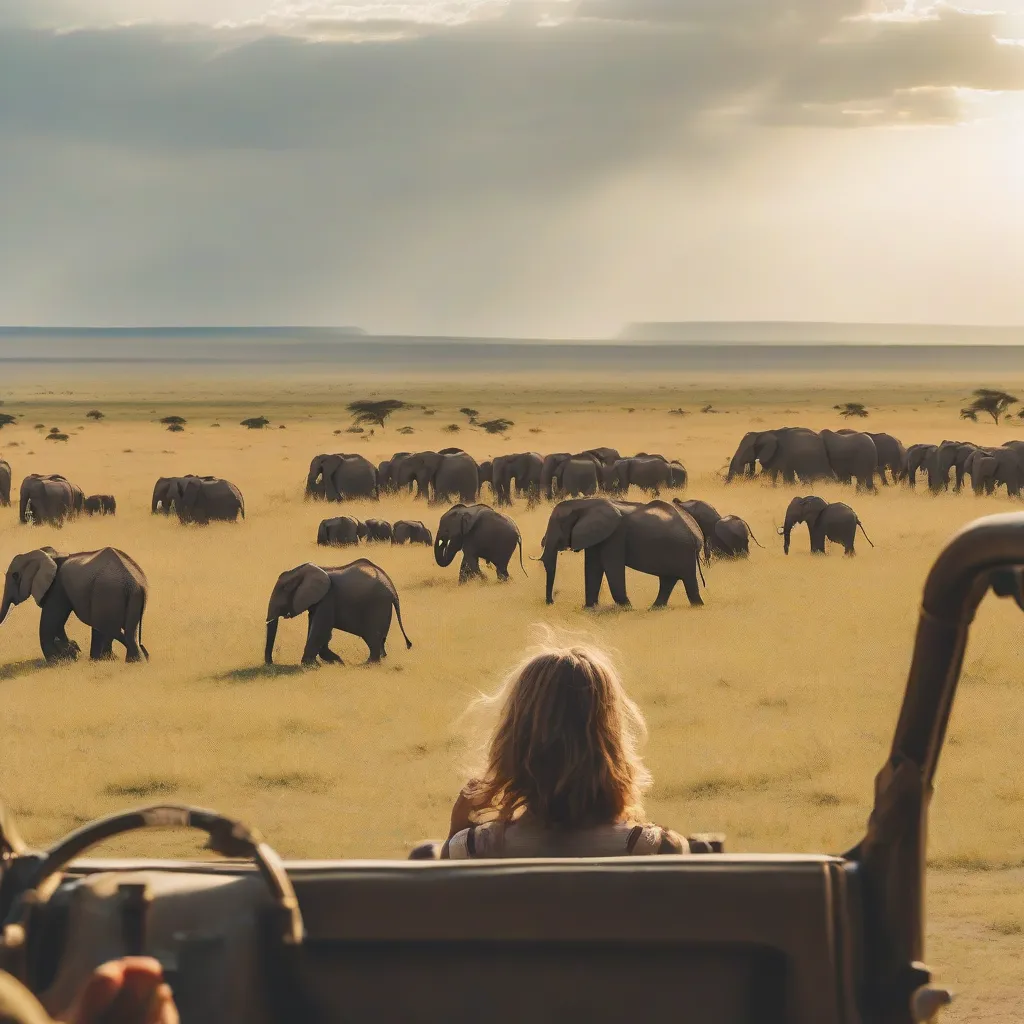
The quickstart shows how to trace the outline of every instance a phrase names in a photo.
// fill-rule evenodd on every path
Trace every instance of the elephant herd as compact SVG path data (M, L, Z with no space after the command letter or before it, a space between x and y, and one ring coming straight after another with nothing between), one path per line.
M935 493L950 489L952 476L952 487L955 492L961 492L966 477L970 479L974 494L993 494L1000 487L1005 487L1010 496L1020 496L1024 482L1024 441L1011 440L998 447L979 446L970 442L945 440L938 444L914 444L907 450L906 477L909 486L915 487L918 472L923 472L927 479L929 488Z
M436 452L399 452L376 466L359 454L318 454L311 462L304 491L307 497L335 502L354 499L376 499L387 493L407 492L433 503L459 502L470 506L480 498L484 485L489 485L495 506L510 505L517 496L534 503L542 498L577 497L622 492L633 486L656 497L662 489L685 489L688 474L682 464L660 455L643 453L623 458L615 449L600 447L577 453L542 454L535 452L515 453L479 463L461 448L449 448Z
M433 542L433 535L422 521L400 520L393 524L383 520L370 518L364 521L351 516L340 516L322 520L317 531L317 544L321 546L353 546L364 540L370 542L387 542L400 545L408 543L430 546Z

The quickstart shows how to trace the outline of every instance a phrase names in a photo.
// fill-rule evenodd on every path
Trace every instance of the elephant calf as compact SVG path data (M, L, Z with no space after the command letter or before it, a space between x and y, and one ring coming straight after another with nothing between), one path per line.
M703 533L705 561L710 561L712 555L731 558L749 555L749 540L753 539L756 545L761 546L744 520L734 515L722 516L715 507L704 501L693 499L687 500L673 499L673 504L693 517Z
M357 545L360 538L365 535L365 528L363 523L353 517L342 516L322 520L318 529L317 544L321 546L346 546Z
M127 662L139 661L140 653L148 659L149 655L142 642L142 620L148 596L148 581L141 567L123 551L109 547L94 551L69 555L59 553L50 546L16 556L8 568L0 615L0 624L4 621L11 607L33 598L41 609L39 637L43 654L48 661L76 658L80 650L77 644L68 638L65 628L72 611L92 630L90 656L93 660L111 658L114 639L125 646Z
M391 524L387 521L376 519L368 519L363 524L364 530L359 536L364 537L369 541L382 542L391 542L393 539L393 529Z
M506 582L510 579L508 565L518 545L521 565L525 574L522 558L522 541L518 527L511 518L485 504L466 505L458 503L441 517L434 544L435 562L444 569L450 565L459 551L464 552L459 573L460 584L474 577L484 578L478 562L482 559L495 568L499 580Z
M88 515L114 515L116 512L116 501L114 497L110 495L90 495L85 498L83 504L84 512Z
M855 511L844 503L829 503L817 496L795 497L788 507L784 526L779 528L779 534L784 537L784 551L788 556L793 526L803 522L807 523L810 535L811 553L825 554L825 540L843 544L846 556L855 555L854 544L858 526L870 545L874 547Z
M420 521L399 520L393 526L392 542L399 545L407 543L414 544L421 544L432 547L433 542L433 536L430 530Z
M301 662L306 665L316 665L318 656L323 662L341 664L343 660L328 647L334 629L360 636L369 647L369 662L377 662L386 655L386 643L394 609L408 650L413 646L404 629L397 590L386 572L367 559L358 559L344 566L325 568L307 563L280 574L270 599L266 627L265 664L272 664L279 619L308 613L307 635Z

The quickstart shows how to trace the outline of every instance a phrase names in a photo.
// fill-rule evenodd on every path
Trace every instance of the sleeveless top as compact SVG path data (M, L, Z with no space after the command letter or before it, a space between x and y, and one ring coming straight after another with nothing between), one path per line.
M520 821L505 823L494 821L457 832L448 842L449 859L591 857L635 856L691 853L689 843L673 831L651 824L618 823L570 831L546 829L537 824Z

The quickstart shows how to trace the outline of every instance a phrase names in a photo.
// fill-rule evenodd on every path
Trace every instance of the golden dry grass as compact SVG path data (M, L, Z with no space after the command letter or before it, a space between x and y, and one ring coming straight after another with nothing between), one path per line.
M17 482L28 471L63 472L89 492L115 493L117 518L82 519L58 531L20 527L14 509L0 513L0 561L45 542L73 552L110 544L125 548L147 569L152 590L144 628L150 665L88 664L46 669L39 661L37 609L21 605L0 629L0 694L5 742L0 789L31 841L42 844L88 818L150 799L173 799L207 805L254 823L288 856L403 856L413 841L443 833L468 750L458 715L478 689L493 687L541 622L587 634L613 650L652 730L646 754L656 780L647 805L652 818L683 831L724 830L730 850L842 852L860 838L902 696L921 588L931 562L950 533L974 517L1015 507L1008 499L913 493L899 487L864 496L835 485L813 490L855 506L877 548L858 540L859 557L810 558L805 531L787 559L773 530L794 490L744 483L725 486L718 475L743 431L759 425L839 426L833 403L863 400L873 409L869 425L912 442L964 435L985 442L1014 436L1013 427L959 422L963 383L950 381L762 382L731 380L585 381L581 387L488 381L300 379L102 381L68 377L41 385L24 371L4 407L25 417L0 437ZM300 671L302 624L282 624L275 670L262 667L263 625L268 594L279 572L307 560L339 565L355 553L316 548L316 523L339 509L301 500L310 456L323 451L359 450L375 461L398 449L441 447L456 442L480 458L517 450L575 450L599 444L680 456L692 474L688 493L746 518L763 544L746 563L712 565L704 609L690 610L679 587L668 611L647 611L658 583L633 574L628 581L633 610L582 611L582 558L563 555L554 608L544 606L541 567L527 562L529 577L458 586L456 568L438 569L428 549L363 548L396 580L413 649L407 653L394 626L386 664L365 668L361 641L335 634L346 667ZM931 815L932 962L968 995L953 1019L1012 1020L1020 1016L1019 964L1024 962L1024 785L1015 754L1024 719L1019 673L1023 620L1015 606L989 598L977 616ZM244 524L188 528L148 513L154 478L178 472L215 473L236 481L247 498ZM346 433L345 401L374 394L420 404L368 439ZM346 508L360 516L423 518L432 528L443 510L406 498ZM457 410L465 405L515 421L508 440L469 430ZM548 510L513 508L528 554L537 553ZM123 851L180 853L192 847L170 833L122 843ZM190 420L184 434L170 434L153 421L175 411ZM268 431L246 431L237 422L260 413L273 420ZM36 422L68 431L68 444L45 442ZM87 631L73 620L68 631L86 648ZM100 424L84 419L93 406L107 413ZM697 413L709 401L718 414Z

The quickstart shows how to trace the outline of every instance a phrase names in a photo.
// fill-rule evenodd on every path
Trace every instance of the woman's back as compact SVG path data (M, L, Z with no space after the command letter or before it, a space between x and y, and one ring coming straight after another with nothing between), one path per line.
M638 824L619 822L569 830L547 828L536 822L519 820L511 823L495 821L471 827L456 833L448 842L449 859L600 857L636 856L689 853L688 843L674 832L652 824Z

